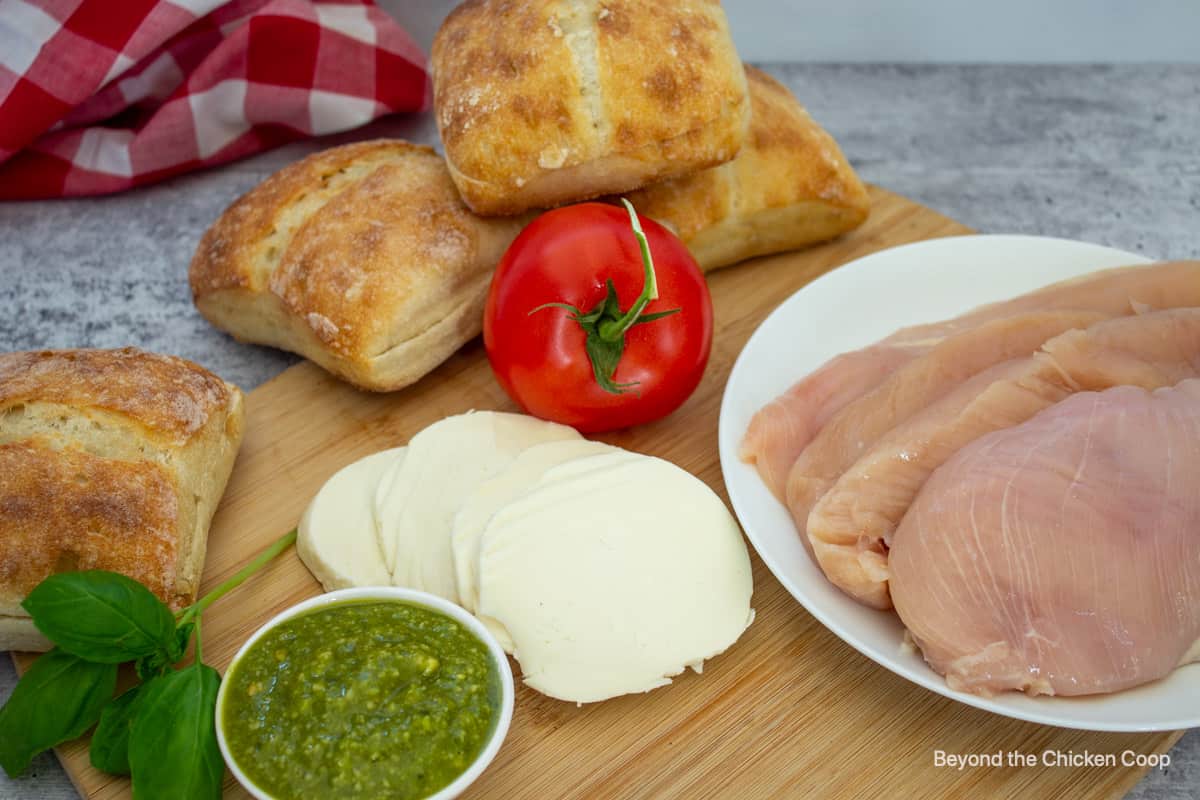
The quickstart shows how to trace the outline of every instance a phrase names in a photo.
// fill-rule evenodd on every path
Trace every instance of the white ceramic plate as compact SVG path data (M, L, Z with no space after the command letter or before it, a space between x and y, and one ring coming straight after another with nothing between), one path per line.
M1031 698L1015 692L989 699L950 690L917 654L901 651L903 628L894 613L870 610L849 599L825 579L805 551L785 507L771 495L752 468L737 459L738 444L753 413L833 355L873 343L903 326L953 317L983 303L1005 299L1057 281L1108 267L1147 262L1143 257L1100 246L1058 239L1023 236L963 236L917 243L875 253L838 268L806 286L780 305L753 334L734 366L725 391L720 416L719 444L722 470L733 506L753 546L784 587L827 628L865 655L894 672L926 688L969 705L1019 719L1072 728L1115 731L1170 730L1200 726L1200 664L1181 668L1165 680L1117 694L1085 698Z

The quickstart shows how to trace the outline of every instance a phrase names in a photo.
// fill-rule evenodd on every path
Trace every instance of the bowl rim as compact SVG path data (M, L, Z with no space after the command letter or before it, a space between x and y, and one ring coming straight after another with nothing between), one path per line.
M256 785L239 767L226 741L222 712L229 683L226 678L252 646L265 634L285 621L325 606L352 600L378 600L410 603L447 616L461 624L485 645L500 677L501 694L497 717L485 745L472 763L451 782L423 800L450 800L457 796L479 777L498 753L510 727L513 711L515 690L512 672L506 654L493 634L474 616L461 607L439 596L410 588L381 586L346 588L320 594L285 609L275 615L257 629L241 646L225 668L214 709L217 740L224 761L239 784L258 800L280 800Z

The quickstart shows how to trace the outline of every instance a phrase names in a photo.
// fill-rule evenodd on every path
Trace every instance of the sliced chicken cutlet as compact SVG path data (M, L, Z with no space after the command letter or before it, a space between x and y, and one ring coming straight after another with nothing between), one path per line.
M807 532L819 565L831 581L860 602L878 609L890 608L887 542L929 475L960 449L986 433L1017 425L1074 393L1130 385L1152 390L1200 375L1200 307L1153 312L1101 322L1085 330L1072 330L1050 340L1032 357L1008 361L983 371L884 436L846 471L814 507L808 518Z
M1033 694L1076 695L1115 692L1166 676L1183 663L1200 660L1200 496L1195 489L1200 473L1200 379L1152 392L1130 386L1076 394L1018 426L991 433L963 448L930 476L890 541L891 594L897 611L930 665L954 688L984 694L1017 689Z
M951 320L902 329L876 344L832 358L753 416L738 453L742 460L755 465L765 484L779 500L784 500L788 475L797 458L828 419L846 405L880 384L893 370L926 353L945 338L988 321L1031 311L1075 309L1120 316L1143 310L1200 306L1200 261L1180 261L1105 270L1055 284L1009 300L986 305Z
M812 506L863 453L891 429L912 417L974 375L1000 362L1030 355L1051 338L1072 329L1082 329L1108 318L1104 313L1087 311L1038 311L992 320L947 338L923 355L897 369L880 384L849 404L830 419L797 458L789 473L786 501L806 547L812 547L804 533Z
M924 352L927 345L923 342L917 345L879 345L838 355L762 408L753 416L739 449L739 458L755 465L760 477L777 499L784 500L789 472L799 454L835 413L882 381L896 369Z

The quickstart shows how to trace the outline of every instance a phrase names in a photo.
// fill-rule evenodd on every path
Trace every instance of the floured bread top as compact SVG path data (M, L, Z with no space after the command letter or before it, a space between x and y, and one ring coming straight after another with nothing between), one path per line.
M19 352L0 355L0 442L5 439L4 431L11 428L20 412L19 406L33 402L50 403L77 408L90 408L122 415L141 426L148 434L174 444L185 444L207 423L213 413L228 406L236 389L194 363L175 357L150 353L133 348L114 350L88 349Z
M364 364L392 348L415 339L448 315L461 301L463 292L486 278L525 220L480 221L462 203L443 161L431 148L397 140L375 140L331 148L289 165L237 200L203 236L189 269L192 292L199 306L209 296L231 291L270 296L326 350L357 364ZM238 335L261 342L262 335Z
M698 0L664 3L651 0L544 0L527 3L469 0L450 14L434 42L431 59L438 125L455 179L471 207L481 213L515 213L528 207L531 198L521 193L535 181L556 170L572 176L549 193L561 203L637 187L608 185L622 175L664 179L733 159L745 139L749 107L745 77L719 3ZM585 167L599 162L611 167L588 172Z

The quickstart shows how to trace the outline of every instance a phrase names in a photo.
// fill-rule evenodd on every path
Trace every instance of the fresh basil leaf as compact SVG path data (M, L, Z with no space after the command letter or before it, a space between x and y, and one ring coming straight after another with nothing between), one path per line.
M220 682L219 674L210 667L197 662L151 681L138 703L128 749L134 800L157 800L168 797L178 800L216 800L220 797L224 768L215 733L215 701Z
M195 623L187 623L177 629L171 643L169 650L161 649L152 654L138 659L135 663L135 669L139 679L144 682L168 672L173 666L181 660L186 652L195 627Z
M150 655L161 649L168 650L174 645L175 621L169 609L143 585L123 575L101 570L53 574L35 587L22 604L39 630L65 651L96 663L121 663Z
M148 683L138 684L127 690L107 705L102 712L91 742L89 754L91 763L94 767L104 772L115 775L129 775L130 771L128 755L128 747L137 701Z
M89 662L56 648L38 658L18 683L9 699L0 711L0 764L9 776L15 777L25 770L34 756L47 749L80 736L95 723L104 708L112 699L117 677L117 666L113 664L98 664Z

